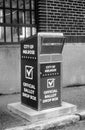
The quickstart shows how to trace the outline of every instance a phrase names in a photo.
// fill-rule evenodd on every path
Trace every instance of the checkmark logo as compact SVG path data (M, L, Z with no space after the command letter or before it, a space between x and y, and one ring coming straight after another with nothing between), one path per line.
M26 65L25 68L25 77L26 79L30 79L33 80L33 67L31 66Z
M53 78L49 79L47 79L47 88L53 88L55 85L55 79Z

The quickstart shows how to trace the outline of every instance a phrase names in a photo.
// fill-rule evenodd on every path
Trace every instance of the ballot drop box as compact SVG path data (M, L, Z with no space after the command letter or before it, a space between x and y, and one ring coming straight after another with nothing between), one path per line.
M61 106L61 95L62 77L62 51L65 39L62 33L39 33L35 35L29 38L28 38L22 42L21 47L21 103L38 111L46 109L53 108Z

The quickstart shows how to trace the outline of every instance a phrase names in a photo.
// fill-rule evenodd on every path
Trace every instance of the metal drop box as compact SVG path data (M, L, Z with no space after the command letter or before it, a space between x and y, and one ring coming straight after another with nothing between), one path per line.
M62 77L62 51L64 43L65 38L62 33L39 33L35 35L29 38L28 38L21 43L21 103L29 107L31 107L39 111L39 110L48 109L61 106L61 95Z

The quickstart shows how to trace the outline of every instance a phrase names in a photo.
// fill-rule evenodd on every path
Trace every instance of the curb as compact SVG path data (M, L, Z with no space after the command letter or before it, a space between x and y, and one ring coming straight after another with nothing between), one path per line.
M85 110L82 111L76 114L77 115L80 117L80 121L85 120Z
M37 122L26 126L22 126L13 128L5 129L6 130L46 130L51 129L49 130L53 129L64 128L62 127L66 126L77 123L78 121L79 123L80 117L77 115L66 115L68 116L64 116L57 118L59 119L49 119L42 122Z
M59 127L59 129L64 127L70 125L77 123L80 121L85 120L85 110L84 110L80 112L79 112L74 115L72 115L62 116L57 119L50 119L39 122L36 122L25 126L21 126L12 128L4 129L7 130L46 130L51 129L49 130L54 129L58 129Z

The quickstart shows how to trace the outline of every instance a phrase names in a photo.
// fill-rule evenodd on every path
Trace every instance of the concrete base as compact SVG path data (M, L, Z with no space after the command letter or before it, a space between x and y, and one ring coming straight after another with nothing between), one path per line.
M8 104L8 109L14 113L19 115L20 116L28 120L33 123L33 122L37 122L49 119L61 117L60 116L70 115L75 114L76 110L77 112L77 107L75 105L64 102L62 102L62 106L60 107L53 108L40 111L36 111L36 110L30 108L23 105L19 102L16 103Z

